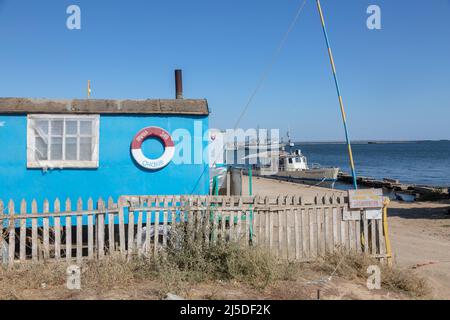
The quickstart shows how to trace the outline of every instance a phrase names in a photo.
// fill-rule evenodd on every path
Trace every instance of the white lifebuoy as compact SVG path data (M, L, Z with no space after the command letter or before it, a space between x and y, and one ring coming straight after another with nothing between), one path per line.
M169 133L163 129L156 127L146 127L138 132L135 136L132 141L131 148L132 155L136 162L141 166L147 169L155 170L160 169L166 166L172 159L174 155L175 149L174 144L171 137ZM142 144L146 139L152 137L157 138L161 140L164 146L164 152L159 158L155 159L150 159L144 156L142 149Z

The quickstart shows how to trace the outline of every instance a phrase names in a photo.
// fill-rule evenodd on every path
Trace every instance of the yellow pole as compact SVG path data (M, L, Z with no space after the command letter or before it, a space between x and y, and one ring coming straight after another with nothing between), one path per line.
M316 0L317 6L319 13L321 21L323 32L325 39L333 75L339 103L343 122L346 140L349 158L349 162L353 179L353 183L354 189L357 189L357 179L353 157L352 149L347 126L346 115L343 100L341 94L334 61L332 52L327 32L323 12L321 7L320 0Z
M387 209L390 202L389 198L385 198L383 205L384 205L383 210L383 228L385 240L387 257L388 265L391 266L392 264L392 252L391 245L388 232L387 210Z
M87 91L87 97L89 100L91 93L91 91L90 80L88 80Z

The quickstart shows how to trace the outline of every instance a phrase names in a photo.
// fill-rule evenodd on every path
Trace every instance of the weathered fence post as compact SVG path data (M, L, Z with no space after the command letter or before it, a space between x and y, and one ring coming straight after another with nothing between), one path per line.
M72 218L69 214L66 217L66 225L65 229L66 233L66 259L67 263L70 263L72 258ZM71 212L71 202L70 198L67 198L65 204L65 211L67 212Z
M9 250L8 248L9 256L9 262L10 266L12 266L14 262L15 258L15 213L14 203L11 199L8 204L9 222Z
M98 258L101 259L104 257L104 231L105 227L104 226L105 208L105 204L102 198L99 198L98 202L97 203L98 216L97 225L97 242Z
M61 229L60 218L59 216L55 216L54 221L54 233L55 245L54 243L55 256L56 260L60 260L61 256ZM60 201L57 197L54 202L54 213L59 214L60 212Z

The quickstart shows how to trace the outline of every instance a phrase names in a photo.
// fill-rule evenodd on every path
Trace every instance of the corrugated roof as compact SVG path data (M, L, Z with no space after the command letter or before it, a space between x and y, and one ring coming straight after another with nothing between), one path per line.
M208 104L206 99L158 99L136 100L118 100L96 99L74 99L70 100L21 98L0 98L0 114L35 114L39 113L58 114L70 113L81 114L170 114L193 115L208 115L209 111Z

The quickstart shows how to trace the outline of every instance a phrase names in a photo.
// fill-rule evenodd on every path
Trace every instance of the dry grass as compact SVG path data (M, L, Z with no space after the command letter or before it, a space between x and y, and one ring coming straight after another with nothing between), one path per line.
M163 297L169 292L187 296L192 285L201 285L209 283L239 283L255 291L259 291L278 283L295 283L300 286L306 274L313 274L318 277L328 276L333 273L341 278L364 284L367 278L366 270L369 265L378 264L377 260L358 254L351 254L338 251L321 258L312 263L287 263L279 261L266 251L258 248L240 246L236 243L226 243L218 241L215 245L208 246L196 241L183 241L175 246L170 246L159 254L157 258L141 258L135 257L128 260L119 255L108 256L103 259L86 262L81 266L83 290L91 290L98 292L114 291L115 289L132 288L138 284L151 281L155 284L154 293L158 299ZM57 288L64 290L66 282L66 263L54 263L20 264L11 269L0 269L0 299L20 299L27 298L26 291L47 288ZM380 265L382 273L382 285L386 290L404 293L411 297L424 297L429 291L426 282L415 275L413 271ZM212 297L218 293L211 293Z
M130 259L126 259L119 254L105 257L101 260L86 261L81 265L83 289L90 289L99 291L130 287L142 281L154 280L162 284L162 291L157 294L162 297L168 292L183 294L187 292L191 284L195 284L219 281L234 281L241 282L254 288L264 288L276 278L278 265L273 257L267 253L257 248L245 248L236 244L224 243L220 242L212 246L205 246L195 242L185 242L180 249L170 248L160 253L157 258L143 258L134 257ZM56 287L64 288L67 278L66 272L67 264L63 263L50 262L48 263L37 263L17 264L12 268L6 269L0 268L0 299L22 299L24 291Z
M368 276L367 269L370 265L378 265L381 270L381 283L382 287L390 291L399 292L405 294L410 297L417 298L425 297L430 293L430 289L425 279L418 276L413 270L400 268L396 265L389 266L386 264L381 264L375 259L363 254L358 254L341 251L328 254L314 262L311 266L314 270L330 274L334 273L342 278L352 280L366 280Z

